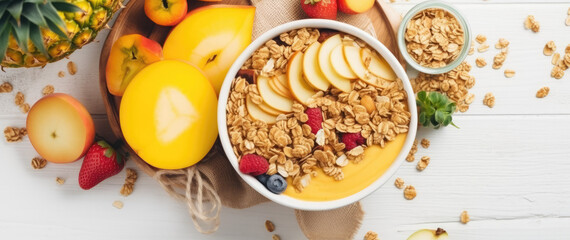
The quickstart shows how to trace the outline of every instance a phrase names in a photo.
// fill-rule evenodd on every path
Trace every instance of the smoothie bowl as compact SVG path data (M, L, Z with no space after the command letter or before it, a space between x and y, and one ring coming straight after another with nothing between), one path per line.
M392 176L404 160L415 138L417 125L417 113L414 94L404 69L388 49L377 40L363 31L350 25L330 20L310 19L291 22L279 26L261 35L242 53L230 69L221 88L218 104L218 125L221 142L231 164L244 181L265 197L282 205L303 210L326 210L340 207L356 202L376 190Z

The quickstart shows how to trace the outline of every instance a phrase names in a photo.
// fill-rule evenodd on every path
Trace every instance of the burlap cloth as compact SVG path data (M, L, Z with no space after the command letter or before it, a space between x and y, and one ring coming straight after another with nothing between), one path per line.
M196 228L203 233L215 232L219 225L219 213L222 205L232 208L247 208L269 200L258 193L242 180L229 163L218 140L207 157L195 166L182 170L160 170L153 176L165 189L169 193L176 198L182 200L187 204ZM359 202L340 208L327 211L307 211L295 210L295 214L301 229L307 238L313 240L319 240L352 239L360 226L364 213ZM251 0L256 9L253 37L256 38L266 31L281 24L306 17L299 5L300 0ZM358 27L376 36L370 19L364 15L345 15L339 13L338 20Z

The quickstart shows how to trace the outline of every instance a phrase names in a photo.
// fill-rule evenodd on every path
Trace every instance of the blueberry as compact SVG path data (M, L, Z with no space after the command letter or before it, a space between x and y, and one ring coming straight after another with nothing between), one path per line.
M276 194L280 194L281 193L285 190L287 186L287 182L286 181L282 176L278 174L273 174L275 175L271 175L267 180L266 184L266 188L270 191Z
M270 176L266 174L260 174L262 175L255 176L258 181L262 184L265 185L267 181Z

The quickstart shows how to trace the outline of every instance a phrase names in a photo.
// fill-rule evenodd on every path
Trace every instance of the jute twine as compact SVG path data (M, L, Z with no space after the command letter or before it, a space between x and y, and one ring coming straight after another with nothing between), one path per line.
M213 233L219 228L220 222L219 216L222 205L234 208L247 208L268 201L244 182L235 171L224 154L218 141L204 159L196 165L183 170L158 170L154 175L154 179L173 197L184 202L187 206L196 228L201 233ZM364 214L359 202L344 207L328 211L305 211L295 210L295 214L301 229L307 238L316 240L351 239L359 228ZM252 4L256 7L253 37L257 37L264 32L278 25L305 17L299 5L299 0L252 0ZM365 15L350 15L339 14L339 21L346 22L358 27L376 36L371 20Z

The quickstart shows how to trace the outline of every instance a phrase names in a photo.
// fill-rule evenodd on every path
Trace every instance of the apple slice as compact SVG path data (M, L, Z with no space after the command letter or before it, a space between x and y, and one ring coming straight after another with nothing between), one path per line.
M376 87L381 87L382 84L380 79L369 72L361 60L360 53L360 47L352 46L344 46L343 49L345 59L348 64L353 71L358 77L361 80L367 83Z
M330 82L326 79L321 70L318 64L318 52L321 45L318 41L311 44L306 50L304 54L303 61L303 73L306 80L308 84L312 86L313 88L325 91L330 87Z
M263 103L257 105L260 109L267 113L271 115L275 115L276 116L284 113L271 107L264 102L261 102Z
M358 78L349 66L347 62L344 57L343 50L343 45L337 45L332 51L330 56L330 60L334 71L339 75L345 78L352 79L354 79Z
M277 121L276 120L277 115L272 115L264 111L258 106L261 106L254 103L253 102L249 96L248 96L246 100L246 107L250 117L251 117L255 120L259 120L267 123L268 124L273 124Z
M268 83L272 89L280 95L287 98L292 99L293 97L288 88L288 87L283 86L277 79L277 77L273 77L271 78L270 78Z
M397 78L396 74L384 58L380 57L367 48L361 48L361 58L362 62L366 65L367 61L370 61L367 68L370 72L376 76L384 79L390 81L395 81Z
M296 52L291 57L288 64L287 69L287 77L291 91L295 98L302 104L306 105L313 95L317 93L305 80L303 76L303 52Z
M422 229L415 232L406 240L446 240L448 239L448 235L446 231L440 228L436 230L426 229Z
M270 78L262 76L257 77L257 84L258 90L265 103L271 107L282 112L288 113L292 112L292 108L293 102L291 99L284 97L280 95L272 89L269 85Z
M332 52L335 47L342 44L341 38L339 34L330 37L322 43L319 49L318 56L318 62L320 69L327 80L335 87L339 89L344 92L350 92L352 89L351 84L351 80L343 77L339 75L334 71L330 60L330 56Z

